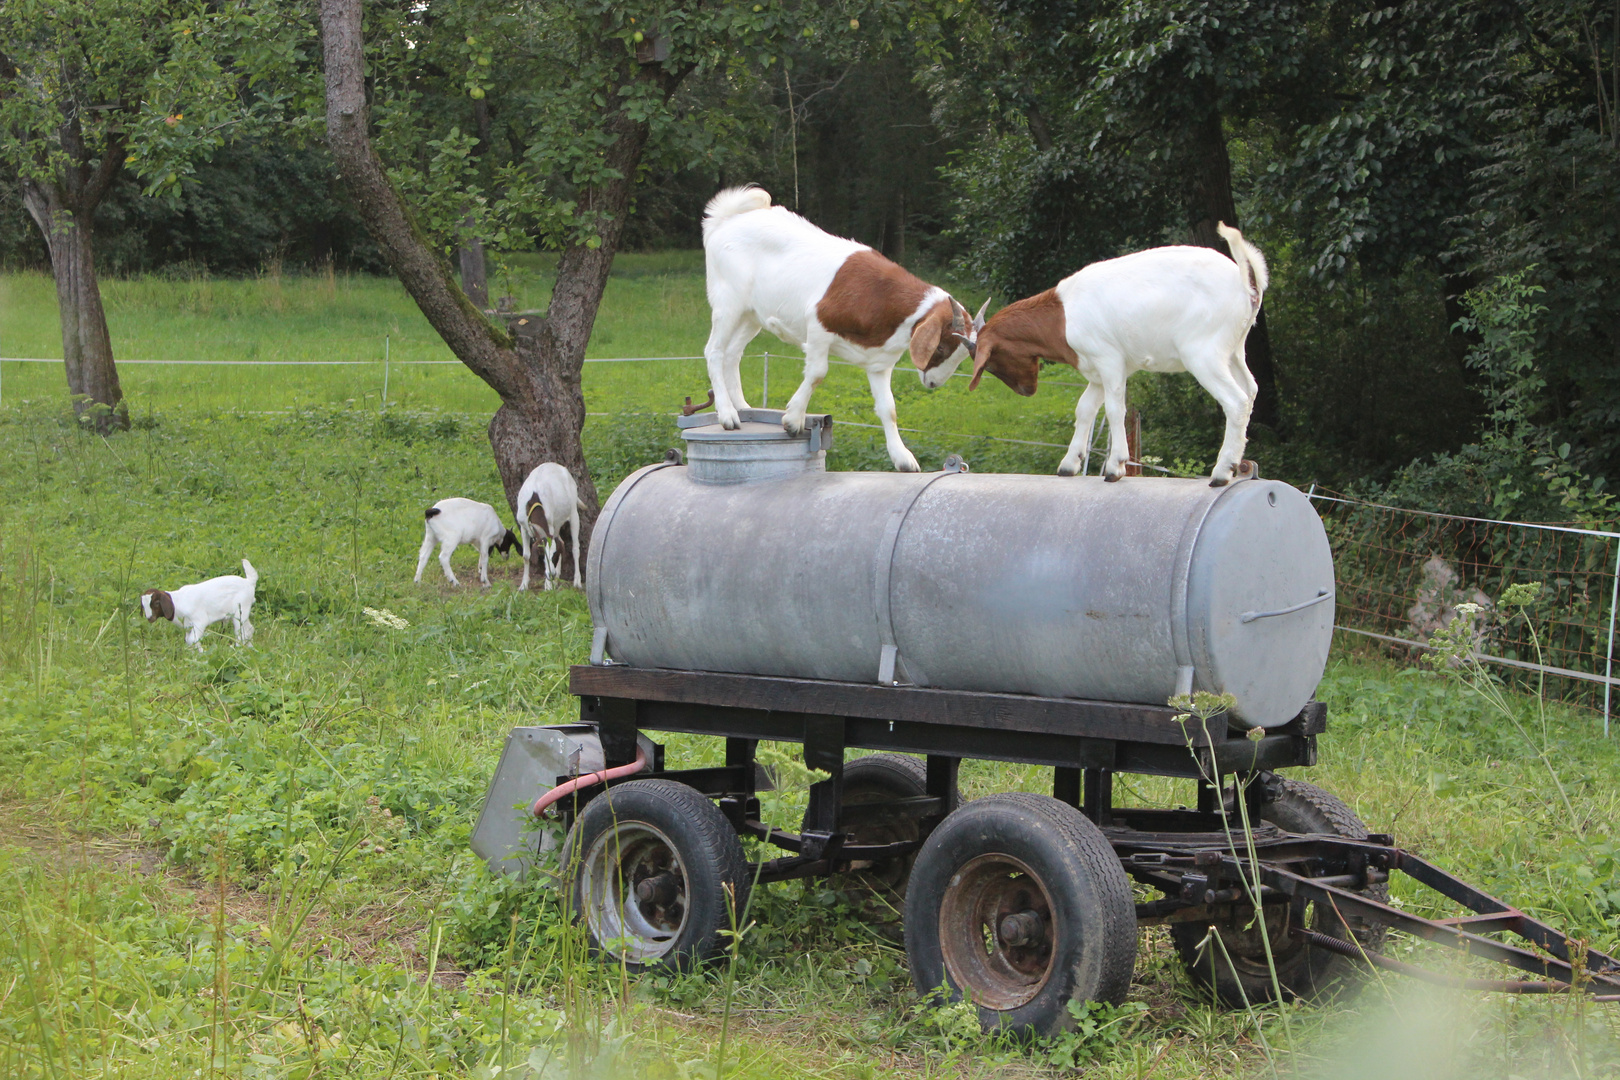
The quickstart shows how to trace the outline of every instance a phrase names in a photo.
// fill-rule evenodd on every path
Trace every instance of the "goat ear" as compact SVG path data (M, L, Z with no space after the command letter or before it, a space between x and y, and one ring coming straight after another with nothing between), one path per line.
M153 607L159 615L172 622L175 617L175 607L171 596L167 591L155 590Z
M910 352L912 361L919 370L926 371L944 333L952 313L951 305L939 305L919 320L914 327L910 341Z

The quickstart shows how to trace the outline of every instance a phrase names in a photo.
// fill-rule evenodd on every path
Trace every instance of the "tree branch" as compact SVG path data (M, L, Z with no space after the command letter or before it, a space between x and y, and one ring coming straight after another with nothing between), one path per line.
M363 71L364 59L360 0L320 0L320 16L324 51L328 146L364 223L395 273L428 320L457 357L506 400L530 396L530 386L512 359L512 337L478 311L453 279L448 264L429 244L388 178L369 138Z
M125 138L120 134L115 134L109 140L99 161L87 180L80 194L80 205L76 210L87 215L92 214L122 167L124 158Z

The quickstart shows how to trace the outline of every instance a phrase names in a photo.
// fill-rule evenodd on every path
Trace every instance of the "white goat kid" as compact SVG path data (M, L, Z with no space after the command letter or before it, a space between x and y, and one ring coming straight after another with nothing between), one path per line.
M435 544L439 545L439 561L445 576L452 585L461 585L451 569L451 554L461 544L473 544L479 552L478 573L483 587L490 585L487 570L491 550L497 550L505 556L518 542L516 536L505 526L491 504L457 497L441 500L425 511L425 531L414 580L419 583Z
M867 246L831 235L783 207L771 205L770 194L755 186L722 190L708 203L703 223L711 333L704 351L718 419L728 430L739 427L739 410L749 408L740 381L740 362L746 347L762 328L805 352L804 378L784 410L783 427L794 435L802 431L812 393L827 375L831 356L836 355L865 369L891 461L898 471L919 471L917 461L900 438L891 384L893 366L908 349L927 386L938 388L965 356L971 328L965 309L943 290L925 283Z
M529 587L532 548L537 533L544 542L544 589L549 590L560 568L560 541L567 541L571 546L574 569L573 583L576 588L581 586L579 539L579 511L584 508L578 497L576 482L568 470L559 464L546 462L533 469L519 489L516 514L524 561L524 567L520 591Z
M237 644L246 644L252 641L253 629L250 619L258 577L257 570L244 558L242 565L245 576L227 575L213 578L173 590L149 589L141 597L142 612L149 622L164 618L187 630L185 642L201 651L201 640L208 626L226 619L233 621Z
M1257 386L1245 363L1245 339L1259 312L1268 277L1264 256L1235 229L1221 223L1217 230L1233 252L1231 260L1210 248L1187 246L1160 247L1093 264L1063 280L1056 287L1003 308L976 334L973 388L987 369L1023 396L1035 393L1041 359L1074 365L1089 383L1076 405L1076 431L1057 472L1069 477L1082 471L1098 409L1105 407L1111 438L1102 473L1109 482L1121 477L1129 455L1124 426L1127 377L1139 370L1191 373L1223 409L1228 424L1210 485L1221 486L1232 480L1242 456Z

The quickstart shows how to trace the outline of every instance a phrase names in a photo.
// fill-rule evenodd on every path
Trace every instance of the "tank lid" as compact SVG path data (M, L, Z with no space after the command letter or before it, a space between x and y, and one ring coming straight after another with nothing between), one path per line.
M832 417L827 414L806 414L804 431L799 435L789 434L782 425L784 410L758 408L748 408L737 411L743 426L735 430L724 429L719 423L717 413L707 412L675 417L677 425L687 440L714 441L754 441L764 439L787 439L808 438L812 440L825 439L832 426Z
M792 435L782 427L783 411L768 409L739 409L740 427L730 430L723 428L714 412L677 417L677 424L687 444L692 480L714 483L730 483L779 478L807 471L822 471L831 441L831 416L824 414L806 415L804 430Z

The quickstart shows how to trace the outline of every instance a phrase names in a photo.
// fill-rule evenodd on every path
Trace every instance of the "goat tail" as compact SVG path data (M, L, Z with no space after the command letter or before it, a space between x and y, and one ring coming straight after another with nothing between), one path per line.
M443 511L437 506L431 506L425 511L424 518L429 520L438 515Z
M758 185L746 185L722 190L709 201L705 209L703 228L705 238L727 218L756 210L769 208L772 204L770 194Z
M259 576L257 571L245 557L242 562L245 577L250 586L255 586Z
M1269 275L1265 258L1259 250L1245 239L1239 230L1222 222L1217 224L1217 232L1228 244L1233 260L1237 264L1249 294L1252 308L1258 310L1269 282Z

